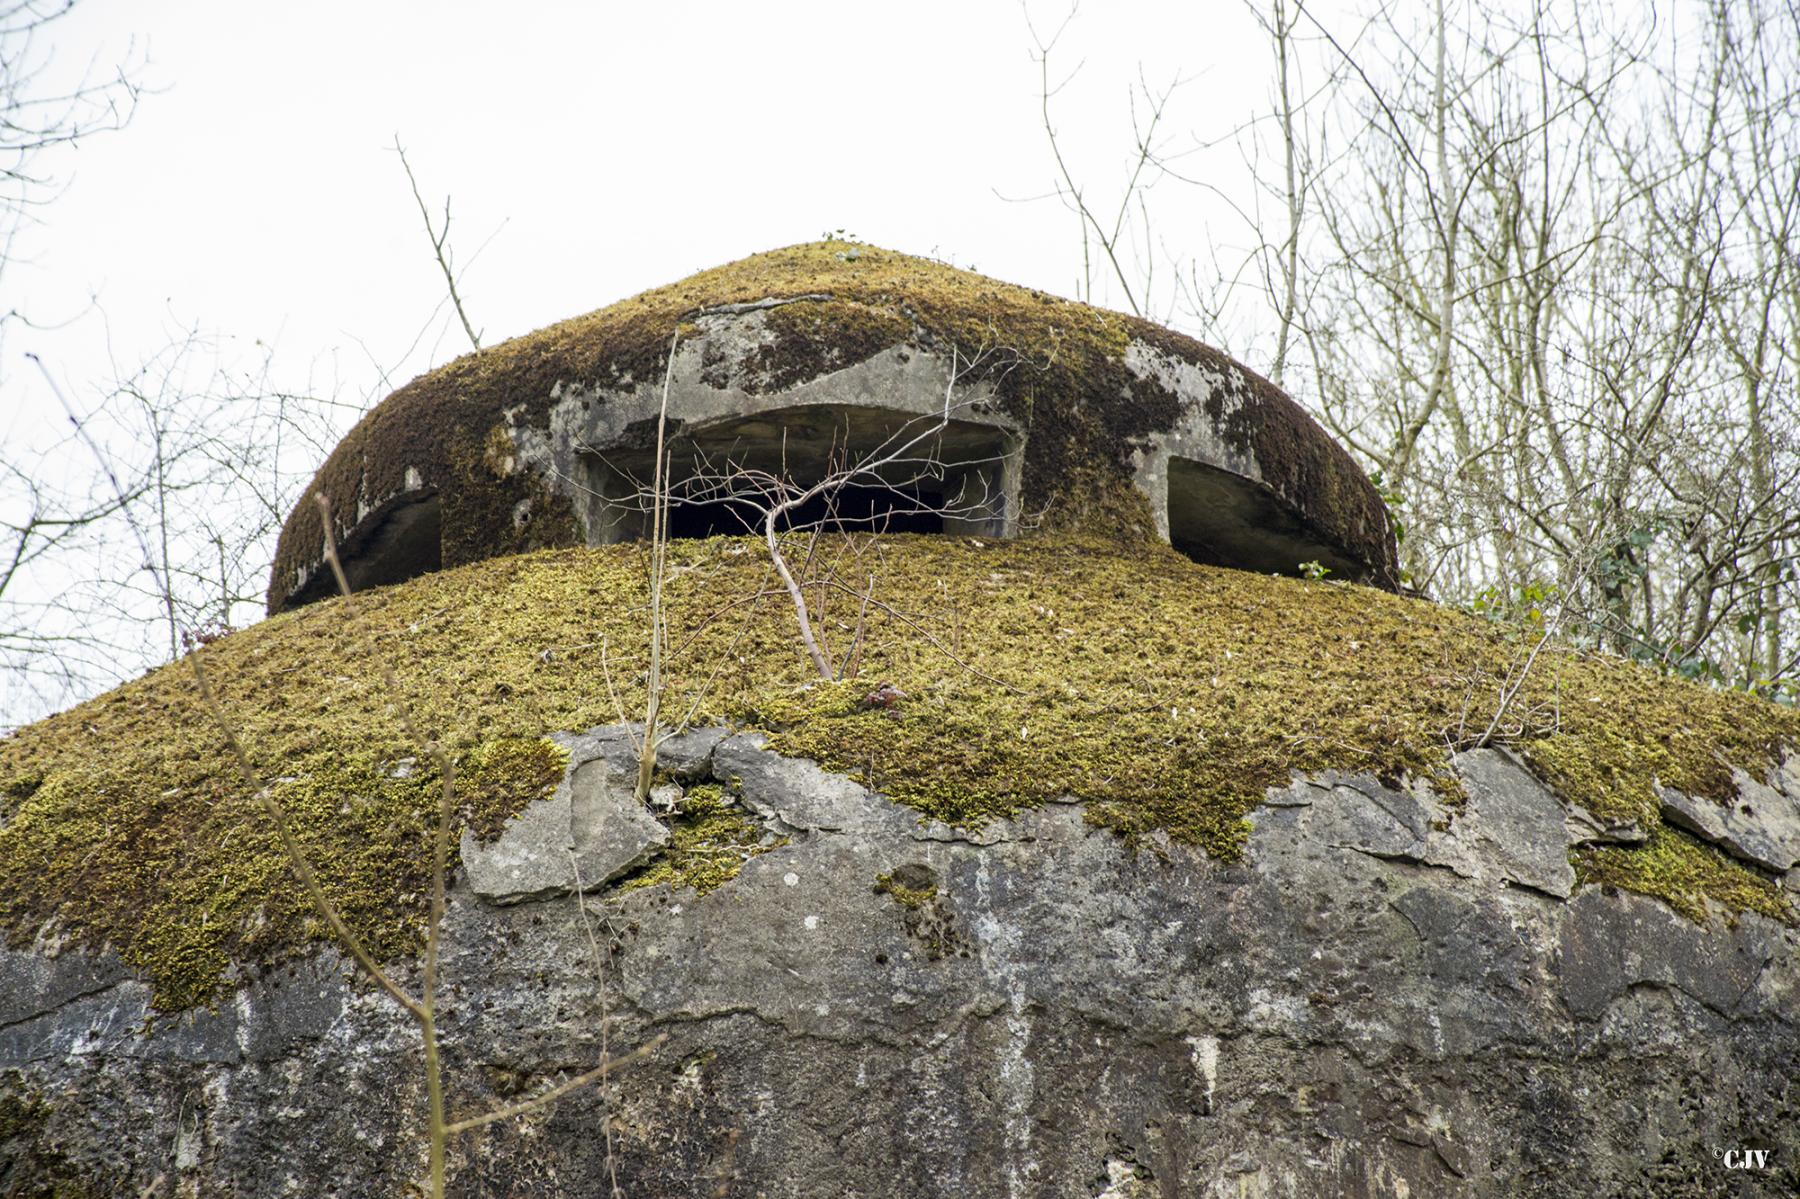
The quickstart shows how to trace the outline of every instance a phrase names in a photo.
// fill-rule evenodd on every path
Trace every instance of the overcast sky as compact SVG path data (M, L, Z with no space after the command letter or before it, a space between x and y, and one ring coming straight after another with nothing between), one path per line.
M37 351L80 406L189 327L217 338L227 358L270 343L280 383L362 399L385 392L378 365L396 384L468 348L441 308L442 286L391 142L400 135L428 198L454 197L452 238L472 319L491 344L725 261L835 231L1067 295L1081 270L1077 221L1058 201L1010 202L1049 191L1055 176L1039 113L1039 79L1026 12L1017 2L581 4L81 2L42 47L60 74L135 60L148 90L128 127L41 162L64 186L15 249L1 305L55 328L8 327L0 352L0 437L13 460L61 428L61 409L23 355ZM1224 136L1269 101L1267 49L1240 3L1092 2L1069 24L1052 65L1058 79L1080 67L1054 101L1054 118L1071 165L1097 203L1116 202L1132 153L1130 91L1141 75L1155 88L1185 76L1166 123L1165 153ZM1171 182L1155 191L1158 236L1178 255L1245 242L1246 230L1203 189ZM1181 159L1185 168L1243 196L1247 171L1233 142ZM1029 15L1046 37L1068 16L1066 5L1038 1ZM89 464L47 457L46 478Z
M441 286L390 142L400 134L429 197L454 196L454 246L464 262L471 315L493 340L522 333L718 263L841 227L879 245L936 256L1015 282L1069 292L1080 260L1074 220L1054 201L1018 205L1000 197L1040 194L1052 183L1024 9L1015 3L605 5L167 3L85 0L56 34L58 64L123 59L133 38L154 88L125 132L93 139L57 163L68 184L31 240L32 264L7 277L8 289L41 320L79 311L91 293L100 297L119 357L154 348L172 322L274 341L290 363L335 355L346 378L369 367L358 341L391 366L437 303ZM1265 57L1241 5L1110 0L1081 11L1066 34L1056 66L1081 71L1054 104L1058 127L1096 197L1119 188L1131 145L1127 89L1141 68L1153 83L1190 75L1169 125L1173 144L1223 134L1267 97ZM1204 193L1171 185L1163 198L1167 238L1192 242L1205 215ZM41 347L79 381L87 364L56 338L13 337L9 354ZM1038 2L1030 15L1047 34L1068 9ZM453 339L437 348L437 359L462 350ZM1230 149L1211 158L1221 168L1236 164Z

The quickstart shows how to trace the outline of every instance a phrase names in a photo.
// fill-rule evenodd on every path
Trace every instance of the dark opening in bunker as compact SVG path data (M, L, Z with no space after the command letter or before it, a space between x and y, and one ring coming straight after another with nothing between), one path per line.
M1336 576L1358 581L1365 571L1324 539L1275 493L1257 481L1192 459L1170 458L1168 473L1167 513L1170 544L1189 557L1206 564L1294 576L1303 574L1302 565L1315 562Z
M943 533L946 502L941 491L923 489L917 486L895 487L847 484L830 494L812 497L785 514L778 524L783 530L821 528L845 531L869 531L903 533ZM671 537L694 538L763 532L763 510L751 502L726 500L710 502L673 502L669 517Z
M340 543L337 551L352 591L398 583L441 568L441 503L435 491L414 491L398 496L364 518ZM339 587L327 563L321 561L302 587L285 602L289 609L337 594Z
M761 533L765 514L780 499L831 480L830 485L782 515L781 528L1007 536L1018 460L1014 440L1005 430L968 421L948 421L884 409L834 405L812 405L677 427L669 436L670 533L676 538ZM634 430L636 444L587 455L588 539L597 545L645 537L649 528L654 461L654 427Z

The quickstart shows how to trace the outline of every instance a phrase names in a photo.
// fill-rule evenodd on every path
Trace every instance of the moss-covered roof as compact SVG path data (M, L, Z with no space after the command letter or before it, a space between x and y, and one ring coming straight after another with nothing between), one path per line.
M1349 455L1280 389L1210 347L1161 326L876 247L824 241L754 255L456 360L407 384L370 412L336 448L294 510L281 535L268 593L270 612L329 590L313 586L324 550L316 493L330 497L340 540L355 535L359 521L402 493L435 493L441 503L441 562L447 566L585 540L567 500L530 472L498 467L508 445L502 426L537 424L555 403L559 384L614 390L660 379L671 336L683 320L702 310L805 296L763 314L773 340L759 349L747 387L774 393L898 346L1001 347L964 376L993 384L1000 409L1025 432L1022 502L1046 527L1150 537L1152 516L1131 483L1133 450L1177 422L1182 400L1165 383L1126 364L1133 342L1242 384L1242 394L1216 389L1205 404L1231 450L1256 463L1264 485L1380 582L1391 582L1394 548L1382 500ZM513 519L524 502L534 515L528 524Z
M859 681L820 685L800 651L785 601L752 599L768 585L767 558L755 543L726 539L675 543L669 597L674 695L716 675L698 718L766 729L782 752L813 757L937 818L975 824L1068 794L1090 801L1089 819L1132 837L1156 830L1228 858L1244 845L1246 812L1293 772L1327 768L1444 780L1448 746L1486 728L1502 681L1526 659L1535 640L1470 615L1367 588L1201 567L1171 550L1056 537L983 544L967 538L895 536L875 544L857 569L876 578L876 597L916 623L871 610ZM390 956L412 948L424 911L433 774L391 716L372 659L392 663L423 723L462 755L464 820L485 835L559 778L561 758L540 735L616 722L607 669L627 712L640 710L646 558L632 545L489 560L361 595L357 622L339 600L312 605L226 637L206 650L212 679L259 767L277 786L350 920ZM0 924L14 942L30 942L48 919L81 946L111 945L153 980L160 1003L178 1008L213 996L234 963L268 963L325 937L257 810L228 767L222 738L199 702L188 666L179 662L0 741ZM1730 765L1763 775L1782 743L1800 744L1800 713L1745 696L1667 679L1618 660L1549 649L1538 656L1510 712L1529 715L1510 743L1564 798L1600 816L1639 820L1654 834L1646 848L1594 850L1576 863L1582 877L1656 894L1698 918L1707 899L1790 918L1789 900L1770 882L1660 822L1653 781L1717 798L1731 794ZM841 653L857 605L833 602L820 620ZM894 682L908 697L890 711L860 702L878 680Z

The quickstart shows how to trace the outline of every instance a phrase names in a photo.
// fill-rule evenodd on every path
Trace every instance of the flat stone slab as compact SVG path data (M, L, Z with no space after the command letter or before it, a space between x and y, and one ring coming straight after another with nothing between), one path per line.
M919 814L878 796L846 776L825 771L811 760L788 758L766 749L766 738L756 733L733 736L718 743L713 759L714 776L734 789L746 808L793 831L821 830L856 833L886 832L905 836L920 827Z
M1607 820L1597 817L1581 806L1570 806L1565 815L1565 825L1572 846L1592 843L1618 845L1639 845L1647 841L1647 832L1638 821Z
M708 778L711 774L714 751L730 735L730 731L722 726L688 730L669 737L657 744L658 765L679 778L693 780Z
M1790 792L1757 781L1741 770L1732 771L1739 793L1733 801L1723 804L1701 797L1694 797L1667 787L1658 789L1664 819L1695 834L1740 859L1777 874L1792 870L1800 861L1800 799Z
M1508 753L1485 748L1458 755L1454 763L1465 784L1468 805L1455 818L1449 834L1468 851L1472 860L1513 883L1565 899L1574 891L1575 873L1569 861L1570 836L1566 824L1567 808ZM1475 876L1485 873L1478 865Z
M1331 845L1381 858L1406 860L1450 870L1467 879L1517 884L1564 900L1571 895L1576 880L1567 855L1573 839L1566 808L1516 760L1500 750L1477 750L1458 755L1453 763L1465 784L1466 803L1451 808L1422 785L1398 791L1369 776L1327 774L1270 792L1269 807L1314 807L1309 822Z
M550 798L533 803L511 821L496 841L484 843L465 831L459 851L468 883L474 894L490 903L509 904L599 887L646 862L669 841L669 832L634 795L636 777L627 737L591 734L557 739L571 754L565 775Z

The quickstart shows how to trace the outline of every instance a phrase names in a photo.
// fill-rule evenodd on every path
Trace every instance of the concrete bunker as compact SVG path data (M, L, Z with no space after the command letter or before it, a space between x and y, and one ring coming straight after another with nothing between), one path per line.
M1167 530L1170 544L1188 557L1205 564L1294 576L1302 574L1302 565L1315 563L1337 576L1359 581L1368 569L1354 561L1266 487L1255 480L1199 460L1171 456L1167 469Z
M676 426L668 439L669 532L676 539L760 533L766 511L783 496L837 480L784 515L781 528L1010 537L1017 529L1020 440L998 426L876 407L817 403ZM628 446L580 453L588 543L611 544L644 538L650 530L655 459L654 428Z
M1383 501L1349 454L1281 390L1219 352L1163 327L869 246L850 257L834 242L759 254L457 360L408 384L371 411L330 456L284 528L271 575L269 610L282 611L332 593L315 494L326 494L353 585L391 584L434 569L546 548L626 542L646 535L657 413L668 395L675 537L746 533L760 506L731 491L758 478L813 484L835 469L876 458L890 438L932 431L904 460L863 472L792 515L789 526L1006 537L1045 531L1126 540L1161 536L1205 564L1293 574L1315 560L1338 578L1391 589L1397 585L1396 548Z

